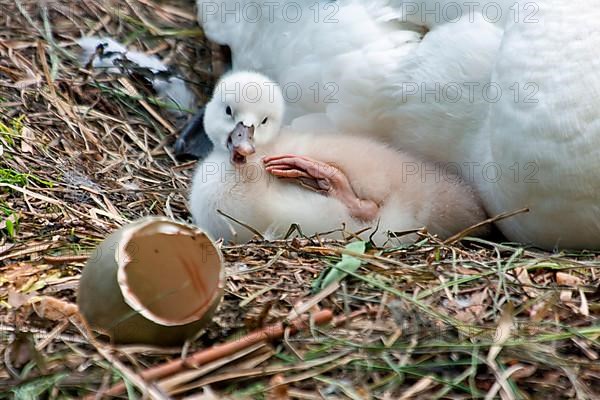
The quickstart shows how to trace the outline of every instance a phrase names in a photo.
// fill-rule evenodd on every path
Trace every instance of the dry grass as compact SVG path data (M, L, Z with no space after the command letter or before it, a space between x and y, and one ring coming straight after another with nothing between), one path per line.
M317 328L276 343L262 345L194 374L147 386L153 396L188 396L286 399L529 398L600 398L600 283L598 254L547 254L512 244L504 245L468 239L457 245L447 245L427 236L412 246L381 250L368 248L365 254L354 254L363 263L332 292L318 292L322 276L339 261L344 243L302 239L224 247L229 277L225 300L211 327L190 346L190 350L237 337L247 330L285 319L292 309L311 300L342 315L369 305L373 312L335 329ZM132 75L119 79L81 69L76 62L74 40L84 34L104 34L163 57L188 79L202 103L215 79L210 70L208 47L195 23L191 4L148 0L53 2L0 0L0 141L5 151L0 161L0 344L4 368L0 370L0 397L35 398L81 397L117 382L127 373L131 382L139 371L180 355L183 349L155 349L143 347L95 348L71 322L31 305L30 295L49 296L74 302L78 278L87 255L102 238L124 222L146 215L165 215L186 221L185 194L193 165L178 165L169 149L177 129L168 112L146 95L132 96L127 87L131 84L142 94L145 88ZM135 397L134 385L128 383L128 397Z

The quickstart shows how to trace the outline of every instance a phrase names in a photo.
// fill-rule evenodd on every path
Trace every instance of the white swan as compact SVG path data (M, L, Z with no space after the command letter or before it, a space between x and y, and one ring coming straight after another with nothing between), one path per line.
M406 2L392 0L299 2L290 0L275 2L248 0L227 0L220 2L197 0L199 20L209 39L232 48L233 68L256 70L274 78L284 89L288 102L286 122L298 127L316 129L324 126L345 132L370 136L432 161L451 161L463 163L471 156L471 144L485 113L490 75L502 35L502 29L475 8L471 14L466 9L460 17L447 6L457 2L443 1ZM438 21L425 10L435 10L436 4L439 10ZM501 0L505 11L510 0ZM483 1L480 7L497 2Z
M472 190L457 177L435 165L427 163L366 138L321 133L317 135L282 127L285 104L280 88L263 75L249 72L238 72L223 76L206 108L204 126L215 147L211 155L200 164L195 172L189 200L190 209L195 223L216 237L242 242L251 239L254 234L236 221L242 222L264 235L280 237L294 224L298 224L305 234L311 235L339 229L345 223L349 231L378 226L375 239L380 245L386 240L388 231L399 232L425 226L432 232L445 237L481 221L486 216ZM426 180L421 172L426 170L429 175ZM232 218L224 217L219 211Z
M480 148L476 152L485 155L484 160L497 166L501 176L494 172L491 179L479 179L478 187L491 213L528 206L532 212L502 222L499 227L511 239L546 247L587 248L600 249L600 164L597 153L600 146L600 58L596 56L600 43L600 32L597 22L600 18L600 9L595 2L580 0L566 3L559 0L540 0L535 3L540 7L534 22L510 21L503 39L492 79L501 86L505 94L497 103L490 104L487 122L481 132ZM514 86L516 82L522 87L519 96L515 97Z

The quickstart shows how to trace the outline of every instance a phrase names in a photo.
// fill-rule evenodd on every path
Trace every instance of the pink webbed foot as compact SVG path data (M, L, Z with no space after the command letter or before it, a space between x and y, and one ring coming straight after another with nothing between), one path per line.
M312 159L307 157L287 154L283 155L267 157L263 159L267 172L277 177L287 179L294 179L303 186L321 193L338 199L347 207L352 217L364 221L370 221L374 219L379 212L379 207L376 202L371 200L358 198L351 185L347 177L341 170L330 164Z

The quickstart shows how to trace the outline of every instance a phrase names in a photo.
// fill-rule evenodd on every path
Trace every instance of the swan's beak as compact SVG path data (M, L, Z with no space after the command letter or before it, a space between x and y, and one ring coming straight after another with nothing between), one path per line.
M247 127L240 121L235 128L230 134L227 143L227 147L229 150L231 157L230 159L233 165L244 165L247 161L247 157L255 153L254 140L253 142L254 130L254 126Z

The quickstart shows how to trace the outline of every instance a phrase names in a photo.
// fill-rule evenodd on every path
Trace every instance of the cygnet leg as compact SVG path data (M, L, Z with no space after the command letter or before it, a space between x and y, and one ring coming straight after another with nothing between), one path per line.
M263 159L267 172L277 177L281 178L294 179L304 186L324 194L338 199L347 207L352 217L364 221L370 221L376 218L379 212L379 207L377 203L368 199L360 199L354 191L346 175L339 169L333 165L306 157L286 154L277 156L266 157Z

